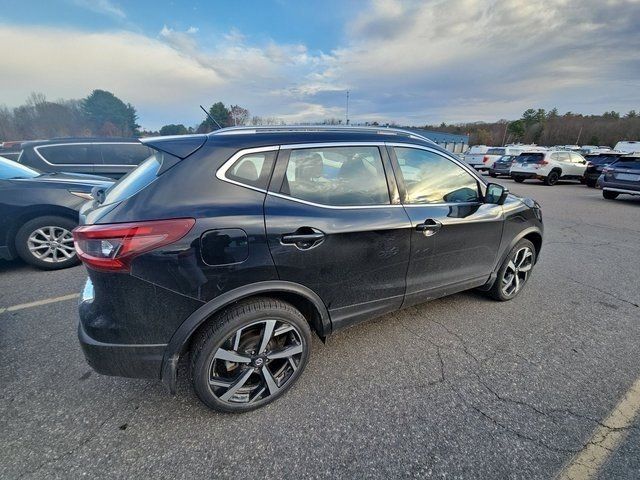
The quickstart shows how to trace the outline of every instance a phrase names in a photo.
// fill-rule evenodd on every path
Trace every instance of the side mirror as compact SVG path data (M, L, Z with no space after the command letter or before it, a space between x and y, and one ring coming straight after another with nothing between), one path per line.
M104 187L100 186L94 186L91 191L91 195L95 201L96 201L101 204L104 202L105 198L105 191Z
M493 183L487 184L485 199L485 203L503 205L509 193L508 189L501 185Z

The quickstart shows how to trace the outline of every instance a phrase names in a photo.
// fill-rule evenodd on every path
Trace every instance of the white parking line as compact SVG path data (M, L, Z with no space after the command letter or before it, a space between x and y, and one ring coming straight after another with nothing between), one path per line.
M7 307L0 307L0 314L7 312L15 311L34 307L65 301L75 299L81 295L79 293L75 293L56 297L50 298L27 303L15 305Z
M609 415L596 430L584 448L574 456L556 478L560 480L583 480L595 478L601 468L625 437L633 423L635 417L640 411L640 378L638 378Z

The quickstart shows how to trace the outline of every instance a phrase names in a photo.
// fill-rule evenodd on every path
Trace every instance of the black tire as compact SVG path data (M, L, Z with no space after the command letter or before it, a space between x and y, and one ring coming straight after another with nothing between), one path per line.
M545 185L552 186L556 184L560 178L560 174L556 171L551 171L544 179L544 181Z
M489 176L493 178L497 178L498 176L498 175L492 172L489 172Z
M41 216L28 221L18 230L15 239L16 250L21 259L38 268L46 270L56 270L71 267L80 263L73 247L73 242L66 233L61 241L52 241L47 244L49 236L56 237L64 232L70 232L77 226L77 222L65 217L55 216ZM38 250L31 251L30 245ZM68 259L65 255L71 255ZM42 234L36 233L40 230Z
M585 183L587 187L591 188L595 188L596 186L596 180L586 180Z
M511 178L517 183L523 183L525 179L523 177L519 177L515 176Z
M612 200L616 199L619 195L619 193L611 191L603 190L602 194L605 199Z
M191 350L191 377L194 390L202 402L210 408L225 412L244 412L264 406L282 396L297 380L304 370L308 360L311 343L311 331L305 317L289 303L275 299L262 297L239 302L213 317L195 337ZM262 346L269 322L274 322L271 331L276 332L284 327L294 327L286 333L274 335L269 334L268 342ZM291 351L296 348L302 351L291 356L269 359L269 355L276 355L280 352ZM228 360L229 356L236 356L240 362ZM238 388L232 391L239 384Z
M487 293L494 299L500 301L506 301L511 300L517 296L523 289L530 277L537 258L537 253L534 244L527 239L522 239L514 246L505 259L499 270L495 281L491 288ZM510 262L518 263L514 260L522 249L529 249L532 255L530 261L526 264L531 266L527 272L517 272L514 274L525 273L524 279L519 276L518 286L516 290L510 293L504 290L505 276L509 267Z

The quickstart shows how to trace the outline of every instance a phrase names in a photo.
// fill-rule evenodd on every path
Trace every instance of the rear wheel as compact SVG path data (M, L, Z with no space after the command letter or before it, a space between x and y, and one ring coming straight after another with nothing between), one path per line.
M525 179L523 177L519 177L515 176L511 178L517 183L523 183Z
M587 179L585 182L586 186L591 188L595 188L596 186L596 180L591 180Z
M19 256L26 262L41 269L52 270L70 267L79 263L73 244L72 230L78 225L72 220L64 217L54 216L43 216L28 221L17 231L15 242L16 250Z
M285 393L301 375L308 360L312 333L304 316L290 304L276 299L260 298L238 303L212 319L196 338L191 354L191 373L193 386L200 400L212 409L228 412L241 412L255 409L274 401Z
M493 178L497 178L498 175L496 173L490 172L489 171L489 176Z
M560 177L559 173L556 171L552 171L545 177L544 182L546 185L551 186L555 185L558 181Z
M603 190L603 197L606 199L612 200L616 199L619 195L619 193L605 190Z
M521 239L513 248L501 266L494 284L488 293L493 298L500 301L506 301L515 298L525 285L529 278L536 260L536 251L533 243L525 239Z

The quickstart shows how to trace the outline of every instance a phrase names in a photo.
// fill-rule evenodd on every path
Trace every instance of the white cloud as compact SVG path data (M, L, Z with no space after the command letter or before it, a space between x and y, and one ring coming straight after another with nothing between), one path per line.
M126 14L120 7L108 0L73 0L73 3L81 7L95 12L101 14L113 17L114 18L122 20L126 19Z
M143 126L154 128L169 122L195 123L201 118L197 105L220 100L245 106L254 114L300 122L344 116L345 90L350 89L352 119L422 124L426 122L484 120L518 117L525 108L540 107L589 113L640 108L640 33L638 0L544 0L534 3L524 0L448 0L416 1L376 0L346 27L346 41L332 52L317 52L300 43L284 44L269 40L257 44L237 29L210 41L193 26L181 31L165 25L155 38L129 32L90 33L74 30L0 25L0 44L13 46L3 53L3 73L0 77L1 102L13 105L21 104L31 91L43 92L51 98L79 98L95 88L106 88L138 108ZM106 12L115 5L105 1L96 3Z

